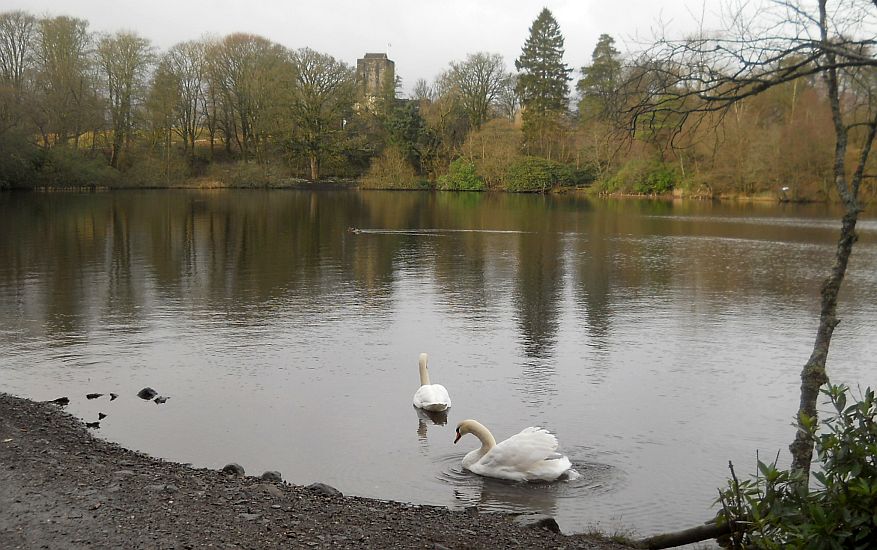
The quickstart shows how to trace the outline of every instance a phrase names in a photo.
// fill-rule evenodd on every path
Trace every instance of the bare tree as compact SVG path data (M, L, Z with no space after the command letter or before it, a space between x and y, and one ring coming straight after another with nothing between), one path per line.
M460 147L465 140L469 124L467 115L451 80L446 71L436 79L433 87L435 94L433 101L421 103L421 114L426 123L429 134L434 137L430 142L425 151L424 158L429 159L426 163L426 172L437 173L446 168L451 159L458 155Z
M166 73L168 79L175 84L178 99L175 108L175 130L183 140L185 149L194 157L195 151L195 143L201 131L206 112L206 89L207 73L206 46L204 42L196 41L189 41L174 45L170 50L163 55L159 65L159 72Z
M462 105L467 114L472 128L477 129L488 119L492 107L499 97L510 75L505 67L505 63L501 55L480 52L473 54L469 54L465 61L451 63L445 77L447 81L458 95Z
M14 11L0 14L0 82L8 84L20 92L23 86L25 73L33 65L38 24L37 19L31 15L21 11Z
M66 17L56 17L39 21L39 38L36 50L38 104L35 114L35 121L40 128L46 147L52 142L62 144L73 138L75 147L96 111L92 69L92 38L88 30L88 21Z
M175 75L170 72L162 62L154 74L146 100L147 125L151 148L157 148L160 143L163 158L165 179L169 181L170 173L172 137L177 117L180 98L179 82Z
M415 83L412 92L412 98L416 101L431 101L435 99L436 95L434 87L430 85L426 79L420 78Z
M218 101L213 107L212 115L218 124L222 124L228 148L232 139L236 142L245 163L254 155L259 162L263 161L263 144L269 128L276 120L277 103L285 87L279 84L292 72L288 59L288 53L285 48L262 37L248 34L237 33L228 36L220 41L211 43L207 52L209 81L211 98Z
M25 74L33 65L38 23L36 18L22 11L14 11L0 14L0 133L20 122L23 114L22 104L24 97Z
M320 53L308 48L302 48L292 53L292 60L295 70L295 84L292 103L292 121L295 126L293 140L307 156L310 164L310 178L315 181L319 178L321 160L331 152L343 130L344 119L352 113L355 89L353 68L329 55Z
M123 149L127 148L134 125L134 109L145 100L147 75L154 58L153 50L148 40L129 32L120 32L113 35L102 37L97 48L98 58L104 78L109 117L112 127L112 145L110 165L117 169Z
M750 4L741 4L728 13L731 34L709 36L704 33L685 40L661 39L639 59L626 84L629 117L634 131L669 129L671 142L683 128L718 118L698 116L711 113L727 113L729 108L767 90L797 80L821 76L831 111L835 137L833 178L835 192L845 208L832 271L822 285L820 318L811 355L802 370L797 434L790 448L793 460L792 469L808 478L814 445L809 428L816 424L819 389L829 381L826 365L832 334L838 323L837 298L857 236L856 225L861 208L859 192L877 129L877 104L873 100L873 74L877 61L874 56L877 0L819 0L815 3L793 0L773 0L750 12Z
M517 76L513 74L509 74L507 78L503 81L497 98L496 105L498 112L510 122L514 122L520 106L520 101L516 91L517 85Z

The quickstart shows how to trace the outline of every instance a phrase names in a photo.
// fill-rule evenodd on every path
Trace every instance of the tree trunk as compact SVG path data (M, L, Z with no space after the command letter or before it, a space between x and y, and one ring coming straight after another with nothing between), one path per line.
M165 180L168 184L170 180L170 166L171 144L171 134L172 130L168 129L165 136Z
M312 181L317 181L319 178L319 164L317 156L314 152L309 154L310 166L310 175Z
M114 136L113 142L111 148L111 155L110 166L114 168L118 168L118 163L120 155L121 145L120 141L118 138L117 132Z
M833 331L839 322L836 316L837 298L847 267L853 246L857 239L855 228L858 216L858 209L854 208L843 216L841 232L837 247L835 264L830 275L822 285L820 319L813 351L801 374L801 394L798 415L798 429L794 442L789 446L793 458L792 470L801 473L808 479L812 457L814 441L805 425L816 421L817 417L816 405L821 387L829 381L825 366Z
M828 67L824 74L836 137L833 169L836 188L845 208L834 264L831 274L822 285L820 320L812 353L801 374L801 394L797 417L798 427L795 439L789 448L792 455L792 471L802 475L800 482L807 488L814 445L810 427L814 429L818 418L816 407L820 388L829 381L825 366L833 332L839 321L836 316L837 298L857 236L855 229L860 208L858 201L858 190L877 129L877 116L868 125L868 133L862 146L857 167L849 184L847 180L846 157L848 138L848 128L844 123L841 109L839 80L835 56L831 47L825 45L824 52ZM830 44L828 20L827 0L818 0L819 26L823 44Z

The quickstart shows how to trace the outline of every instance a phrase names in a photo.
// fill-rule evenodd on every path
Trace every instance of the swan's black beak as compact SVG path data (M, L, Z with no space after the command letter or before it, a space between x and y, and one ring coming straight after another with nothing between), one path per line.
M458 430L456 433L456 437L454 441L454 444L456 444L460 439L462 435Z

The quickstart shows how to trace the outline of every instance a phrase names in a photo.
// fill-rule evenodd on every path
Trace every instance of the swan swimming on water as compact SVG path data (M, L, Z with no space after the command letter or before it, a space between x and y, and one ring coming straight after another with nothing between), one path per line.
M468 419L458 423L454 444L464 435L470 433L476 436L481 442L481 447L466 454L462 461L462 466L473 473L484 476L519 481L552 481L565 476L571 479L579 477L578 473L573 469L569 458L558 453L558 442L555 436L543 428L537 427L529 427L497 444L493 436L487 428L475 420Z
M427 367L428 357L426 353L421 353L419 357L419 368L421 385L414 395L413 400L414 406L427 411L437 412L444 411L451 407L451 401L447 389L443 386L439 384L431 384L429 378Z

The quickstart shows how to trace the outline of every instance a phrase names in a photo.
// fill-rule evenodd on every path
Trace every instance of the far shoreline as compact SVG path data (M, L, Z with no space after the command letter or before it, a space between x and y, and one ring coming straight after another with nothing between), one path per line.
M827 205L840 204L836 201L807 198L785 199L770 194L762 193L756 195L734 194L708 195L677 192L662 194L601 193L593 192L589 187L559 187L543 192L519 192L503 190L468 191L444 190L432 187L424 188L363 187L361 181L356 179L331 179L316 181L296 179L260 185L240 185L224 183L218 180L197 180L171 185L129 186L123 185L6 187L0 188L0 192L15 193L93 193L123 191L170 191L174 190L193 191L247 190L260 191L298 190L307 191L383 191L460 193L526 195L583 195L588 198L601 199L643 200L669 202L678 201L729 203L793 204L799 205L812 204L823 204Z

